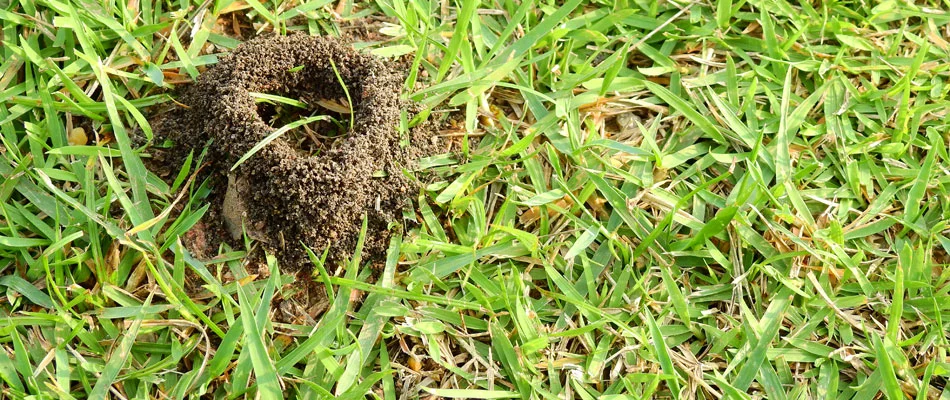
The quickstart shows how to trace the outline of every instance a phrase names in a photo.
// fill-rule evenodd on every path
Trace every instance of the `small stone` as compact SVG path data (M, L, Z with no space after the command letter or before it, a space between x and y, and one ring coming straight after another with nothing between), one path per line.
M88 140L85 130L81 127L76 127L71 130L68 135L68 143L73 146L78 146L87 144Z
M248 237L256 240L266 242L264 235L260 234L260 224L247 224L247 208L242 197L247 193L248 185L246 179L236 177L234 174L228 174L228 186L224 198L222 206L222 213L226 228L233 240L240 241L243 237L244 231L247 230Z

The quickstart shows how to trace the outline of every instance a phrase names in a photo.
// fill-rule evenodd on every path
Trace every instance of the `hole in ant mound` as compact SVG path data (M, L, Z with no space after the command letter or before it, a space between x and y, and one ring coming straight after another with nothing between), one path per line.
M352 113L346 99L318 99L307 102L270 93L265 94L257 93L251 93L257 104L257 113L265 124L276 129L313 117L324 117L292 129L282 134L281 139L292 146L300 156L306 157L317 156L324 154L349 135L350 131Z

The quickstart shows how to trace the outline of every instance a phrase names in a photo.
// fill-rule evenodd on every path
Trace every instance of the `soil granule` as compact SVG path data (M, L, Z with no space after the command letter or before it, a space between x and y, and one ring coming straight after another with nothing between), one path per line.
M179 167L190 151L197 155L208 145L205 171L212 187L209 212L201 228L214 233L209 236L239 244L242 230L276 253L284 269L298 270L311 264L302 244L311 248L319 256L328 246L330 261L343 261L353 253L364 216L368 225L363 257L379 259L388 247L391 223L397 220L403 207L419 188L407 174L416 158L434 147L425 129L414 129L402 139L397 127L401 110L408 107L399 99L402 77L372 55L358 53L339 39L296 34L256 38L243 44L203 74L178 99L182 106L160 117L155 123L156 138L173 142L172 148L158 152L154 164ZM329 115L338 122L319 121L290 131L268 144L231 172L233 165L249 150L286 123L316 115ZM257 101L252 93L277 95L302 101L306 109ZM290 108L298 114L285 115ZM353 105L348 105L347 90Z

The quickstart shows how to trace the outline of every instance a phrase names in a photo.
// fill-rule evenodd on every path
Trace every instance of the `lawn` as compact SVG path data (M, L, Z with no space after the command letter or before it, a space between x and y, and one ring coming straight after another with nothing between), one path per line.
M950 399L950 156L950 1L622 0L420 0L355 3L348 0L0 0L0 399L290 398L801 399ZM452 151L423 158L414 172L422 184L394 229L385 259L376 266L360 257L324 263L317 248L310 275L288 273L253 240L199 258L186 244L207 211L208 184L197 177L199 153L168 181L146 168L154 152L168 145L153 138L153 116L173 108L182 89L246 39L295 31L349 37L356 49L385 58L405 75L401 96L439 124L438 136ZM325 291L326 303L318 314L299 301L302 287ZM402 131L422 119L403 120Z

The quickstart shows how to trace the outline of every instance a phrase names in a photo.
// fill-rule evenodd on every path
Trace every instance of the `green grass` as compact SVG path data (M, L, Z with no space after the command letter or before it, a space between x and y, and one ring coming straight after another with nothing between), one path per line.
M323 0L167 1L0 0L0 383L0 398L381 398L701 398L950 399L947 324L950 316L950 2L730 0L699 2L635 0L341 2ZM315 322L277 323L275 301L292 299L296 286L271 257L264 267L244 263L245 249L223 248L214 261L199 261L184 248L182 236L207 212L205 183L193 178L203 154L194 154L171 185L144 169L149 150L133 137L152 138L149 115L173 104L173 93L241 42L218 23L232 24L232 13L250 18L241 31L339 34L346 24L385 21L370 26L374 40L355 43L361 50L410 60L404 95L427 106L431 119L455 112L461 121L443 132L461 151L423 160L427 184L401 222L412 230L392 241L382 276L371 285L369 266L357 258L341 267L324 265L316 249L314 279L327 285L328 309ZM80 126L89 142L77 140Z

